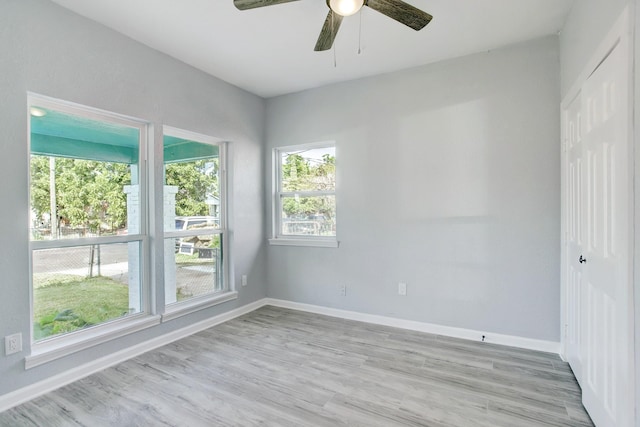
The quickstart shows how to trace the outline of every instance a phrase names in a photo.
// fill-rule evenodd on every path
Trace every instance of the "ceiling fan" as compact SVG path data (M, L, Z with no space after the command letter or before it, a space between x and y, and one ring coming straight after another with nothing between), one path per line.
M326 0L327 5L330 9L315 46L315 51L325 51L332 47L343 17L352 15L359 11L363 6L367 6L417 31L418 31L427 25L432 19L431 15L401 0ZM275 5L300 0L234 0L234 4L238 10L244 10Z

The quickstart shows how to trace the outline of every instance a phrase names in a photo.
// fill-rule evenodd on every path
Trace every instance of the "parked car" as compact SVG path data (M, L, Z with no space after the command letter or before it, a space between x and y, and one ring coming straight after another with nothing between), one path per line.
M215 217L209 216L179 216L175 218L175 231L185 230L189 230L199 228L219 228L219 219Z
M211 216L179 216L175 218L175 230L179 231L200 229L204 230L214 228L219 228L219 219ZM200 240L196 235L191 237L176 238L175 249L176 253L193 254L194 250L198 249L196 242Z

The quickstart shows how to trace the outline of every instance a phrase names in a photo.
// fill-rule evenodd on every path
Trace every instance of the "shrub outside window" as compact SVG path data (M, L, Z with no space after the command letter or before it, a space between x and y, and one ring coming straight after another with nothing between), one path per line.
M336 175L335 154L335 145L331 143L318 143L289 147L276 148L274 152L276 173L274 209L274 240L283 239L296 241L301 240L335 241L336 235L336 210L335 179Z

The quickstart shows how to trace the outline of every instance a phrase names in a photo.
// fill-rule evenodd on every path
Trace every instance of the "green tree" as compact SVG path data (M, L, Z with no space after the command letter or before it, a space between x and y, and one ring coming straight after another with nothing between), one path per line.
M218 180L218 158L194 161L167 164L165 168L165 176L166 184L179 187L176 196L176 215L181 216L188 216L209 215L209 206L206 202L210 196L219 197Z
M288 154L282 168L283 170L282 183L284 191L293 191L308 190L312 189L309 180L310 175L311 177L309 161L298 154Z
M96 232L107 225L116 229L126 226L127 217L126 210L126 195L123 191L123 187L131 182L130 167L126 164L102 162L78 159L55 158L55 179L57 214L64 222L73 227L87 227ZM50 214L50 180L49 157L33 155L31 159L31 207L39 219L46 213Z
M50 212L50 201L49 170L49 157L39 156L32 155L30 160L31 186L31 207L39 219L42 219L42 214Z
M328 154L322 155L322 162L303 157L299 154L288 154L282 166L282 186L284 192L311 191L331 191L335 189L335 157ZM305 216L321 214L328 220L332 220L335 214L335 198L318 196L316 197L291 197L283 199L283 210L286 217Z
M123 190L123 186L131 184L130 165L124 164L65 158L55 158L55 178L57 214L63 222L72 227L87 227L95 233L105 227L117 229L127 226L127 197ZM176 196L176 214L185 216L206 215L210 212L206 200L211 196L219 197L218 180L218 159L207 159L166 165L166 184L178 186L179 190ZM31 207L39 219L43 218L43 214L50 214L50 160L49 156L31 155Z

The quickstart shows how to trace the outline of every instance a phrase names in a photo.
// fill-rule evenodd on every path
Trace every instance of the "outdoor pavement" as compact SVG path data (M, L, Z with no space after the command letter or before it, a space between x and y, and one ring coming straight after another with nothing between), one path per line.
M60 248L34 251L33 270L34 274L44 275L48 273L59 275L70 275L87 278L90 274L90 247L74 247L72 248ZM211 263L187 266L178 266L176 273L177 288L182 296L197 296L212 292L214 289L215 267L212 259ZM94 252L93 276L99 276L108 277L124 285L128 285L128 249L127 244L100 245L100 266L97 265L97 252Z

